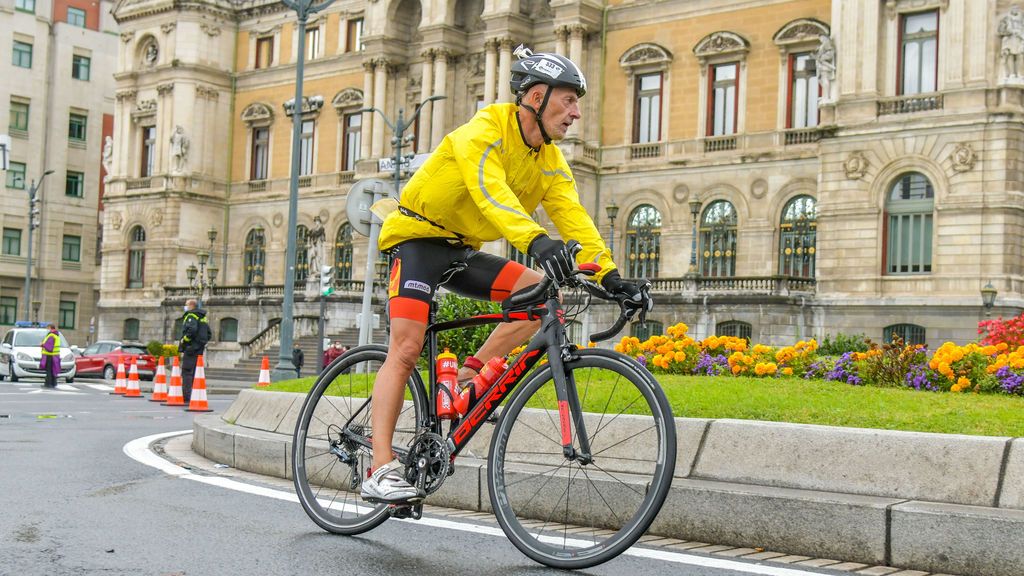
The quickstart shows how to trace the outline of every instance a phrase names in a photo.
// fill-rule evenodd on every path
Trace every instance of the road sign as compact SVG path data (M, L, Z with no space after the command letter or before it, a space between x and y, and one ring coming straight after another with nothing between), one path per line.
M403 158L401 168L407 171L414 171L420 167L429 157L430 153L421 153L414 156L411 161L407 157ZM393 172L395 167L393 157L387 157L378 159L378 171L383 172Z
M369 236L372 215L371 208L374 202L375 188L380 198L389 197L395 198L394 189L390 182L377 178L362 179L353 184L348 193L346 211L349 222L352 226L354 231L364 236Z

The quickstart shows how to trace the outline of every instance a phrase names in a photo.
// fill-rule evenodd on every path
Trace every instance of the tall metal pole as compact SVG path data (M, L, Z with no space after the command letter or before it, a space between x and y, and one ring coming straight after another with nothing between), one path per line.
M52 173L52 170L45 170L41 176L38 185L33 178L30 185L29 194L28 251L26 273L24 285L25 313L25 320L31 320L31 283L34 229L38 226L36 219L37 196L38 190L46 176Z
M311 0L281 0L285 5L296 11L298 26L298 50L296 71L295 94L292 111L293 125L287 233L287 249L286 254L282 318L281 322L279 359L271 374L273 381L297 377L298 373L291 359L294 327L294 271L296 260L296 235L300 144L302 117L304 60L305 56L305 30L308 16L330 5L334 0L328 0L312 6Z

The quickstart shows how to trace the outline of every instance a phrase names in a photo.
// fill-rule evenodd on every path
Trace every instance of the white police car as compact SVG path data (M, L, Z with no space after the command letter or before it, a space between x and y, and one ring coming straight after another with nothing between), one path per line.
M40 369L41 351L40 345L48 332L45 323L17 322L15 327L9 330L0 341L0 376L14 382L22 378L45 378L45 371ZM59 378L65 379L67 383L72 383L76 373L76 362L69 342L61 333L61 370Z

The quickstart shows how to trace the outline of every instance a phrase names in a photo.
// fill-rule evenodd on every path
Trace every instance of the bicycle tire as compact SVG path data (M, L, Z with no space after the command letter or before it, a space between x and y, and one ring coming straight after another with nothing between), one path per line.
M658 514L670 488L675 466L676 444L674 423L669 403L656 380L633 360L615 352L597 349L580 350L565 365L578 391L594 460L586 466L567 459L563 453L552 371L549 364L530 376L512 396L496 427L489 452L488 476L491 504L500 525L513 544L531 559L547 566L564 569L588 568L615 558L640 538ZM650 416L626 414L627 409L631 412L650 411ZM540 406L524 412L528 402ZM574 428L573 447L580 449Z
M361 473L372 460L372 450L360 446L351 452L360 463L354 468L342 462L338 456L327 451L331 442L341 442L341 427L363 404L367 404L353 424L363 427L362 436L368 441L371 434L369 400L359 401L363 397L368 398L376 372L387 356L387 348L379 345L367 345L351 349L329 365L310 390L301 409L293 436L291 472L297 496L304 510L317 525L332 534L355 535L374 529L389 518L388 505L363 503L359 494L359 486L366 475ZM413 400L403 407L395 433L395 446L401 446L415 436L417 426L425 421L427 408L423 384L419 373L414 370L406 384ZM360 365L365 365L371 370L363 371Z

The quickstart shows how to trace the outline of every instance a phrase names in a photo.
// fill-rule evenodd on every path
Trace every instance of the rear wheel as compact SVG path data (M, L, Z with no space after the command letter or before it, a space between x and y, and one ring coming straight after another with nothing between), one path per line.
M114 367L111 365L106 365L103 370L103 378L107 380L114 380L116 377L116 373Z
M591 454L569 459L563 453L559 413L552 372L549 364L531 376L511 398L493 434L488 469L491 502L499 523L513 544L529 557L548 566L566 569L588 568L614 558L638 540L656 517L668 492L674 471L676 448L674 421L666 397L653 377L629 358L607 350L581 350L567 363L569 383L578 392ZM582 449L574 427L572 445L578 453Z
M370 396L376 376L387 355L386 347L370 345L354 348L332 363L313 385L299 415L293 439L292 472L297 494L304 509L313 521L328 532L349 535L362 533L378 526L389 517L388 506L369 504L362 501L359 494L361 484L372 461L372 451L368 446L372 432L370 420ZM400 413L394 436L394 446L399 449L407 449L415 436L419 424L425 421L427 408L423 384L418 372L414 371L406 384L406 401Z

